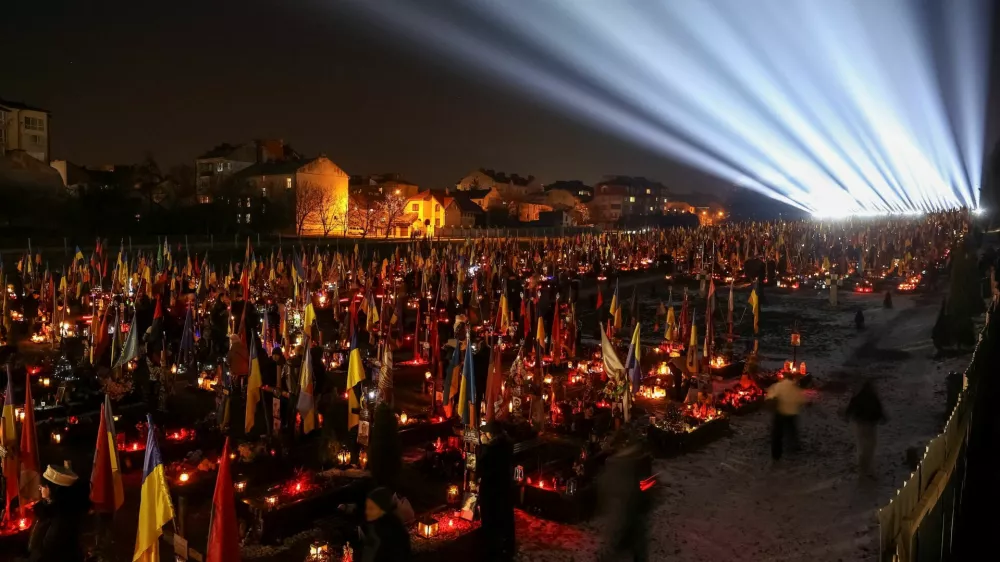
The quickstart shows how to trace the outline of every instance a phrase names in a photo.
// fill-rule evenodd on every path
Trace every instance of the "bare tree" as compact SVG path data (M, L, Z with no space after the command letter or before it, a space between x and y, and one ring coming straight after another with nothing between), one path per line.
M324 189L318 199L318 219L323 232L324 237L329 236L331 232L341 226L342 229L343 219L338 212L337 205L337 198L333 190Z
M295 191L295 224L297 234L301 236L304 232L307 224L321 222L324 196L324 189L316 183L306 181L297 185Z
M351 196L348 202L348 211L347 216L349 229L357 233L363 238L378 228L379 222L378 202L372 199L359 194Z
M385 195L378 207L379 220L384 224L385 232L384 231L385 239L389 237L395 222L405 214L406 206L406 199L398 194Z

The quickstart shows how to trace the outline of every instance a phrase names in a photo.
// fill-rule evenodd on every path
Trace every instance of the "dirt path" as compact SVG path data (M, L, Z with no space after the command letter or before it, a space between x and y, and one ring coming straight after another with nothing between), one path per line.
M831 314L838 317L827 329L833 331L825 349L814 350L821 359L806 357L818 375L820 389L807 392L811 402L800 421L803 450L774 465L769 454L770 415L765 411L732 420L733 435L699 452L654 463L664 487L651 518L651 560L702 562L706 560L751 561L804 561L875 560L878 548L875 509L889 499L908 473L903 463L907 447L923 444L939 430L943 421L945 373L963 367L967 356L935 363L929 334L937 313L937 304L899 296L892 310L873 307L866 311L868 330L860 334L847 327L853 310L846 306ZM877 455L878 481L860 481L856 475L854 440L850 426L840 417L851 392L867 377L874 377L890 420L880 431ZM592 552L542 549L521 554L521 560L594 560ZM593 522L586 528L596 534L599 523Z

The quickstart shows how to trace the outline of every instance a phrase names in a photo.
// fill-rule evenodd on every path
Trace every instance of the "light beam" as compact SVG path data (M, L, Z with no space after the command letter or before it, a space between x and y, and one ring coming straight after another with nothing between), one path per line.
M691 0L463 0L459 1L345 0L344 5L478 71L502 76L504 82L573 115L657 152L821 216L916 212L978 205L983 154L991 12L991 0Z

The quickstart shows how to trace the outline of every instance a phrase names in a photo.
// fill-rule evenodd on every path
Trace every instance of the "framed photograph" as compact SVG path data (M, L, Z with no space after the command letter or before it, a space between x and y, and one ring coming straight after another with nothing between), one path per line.
M358 429L358 443L367 446L369 442L369 437L370 425L368 421L360 421Z

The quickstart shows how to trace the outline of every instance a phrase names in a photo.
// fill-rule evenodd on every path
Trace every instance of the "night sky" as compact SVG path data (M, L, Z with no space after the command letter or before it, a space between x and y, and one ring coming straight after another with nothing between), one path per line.
M239 143L254 138L281 138L306 155L324 153L351 175L395 171L427 187L445 187L479 166L539 176L544 182L573 178L595 183L604 174L646 175L680 191L727 189L719 182L614 136L567 118L480 75L419 52L392 33L328 8L332 2L241 0L178 0L170 2L37 0L5 3L0 24L4 58L0 82L0 97L40 106L52 111L52 158L88 165L134 162L150 150L164 168L180 162L190 163L200 153L221 142Z

